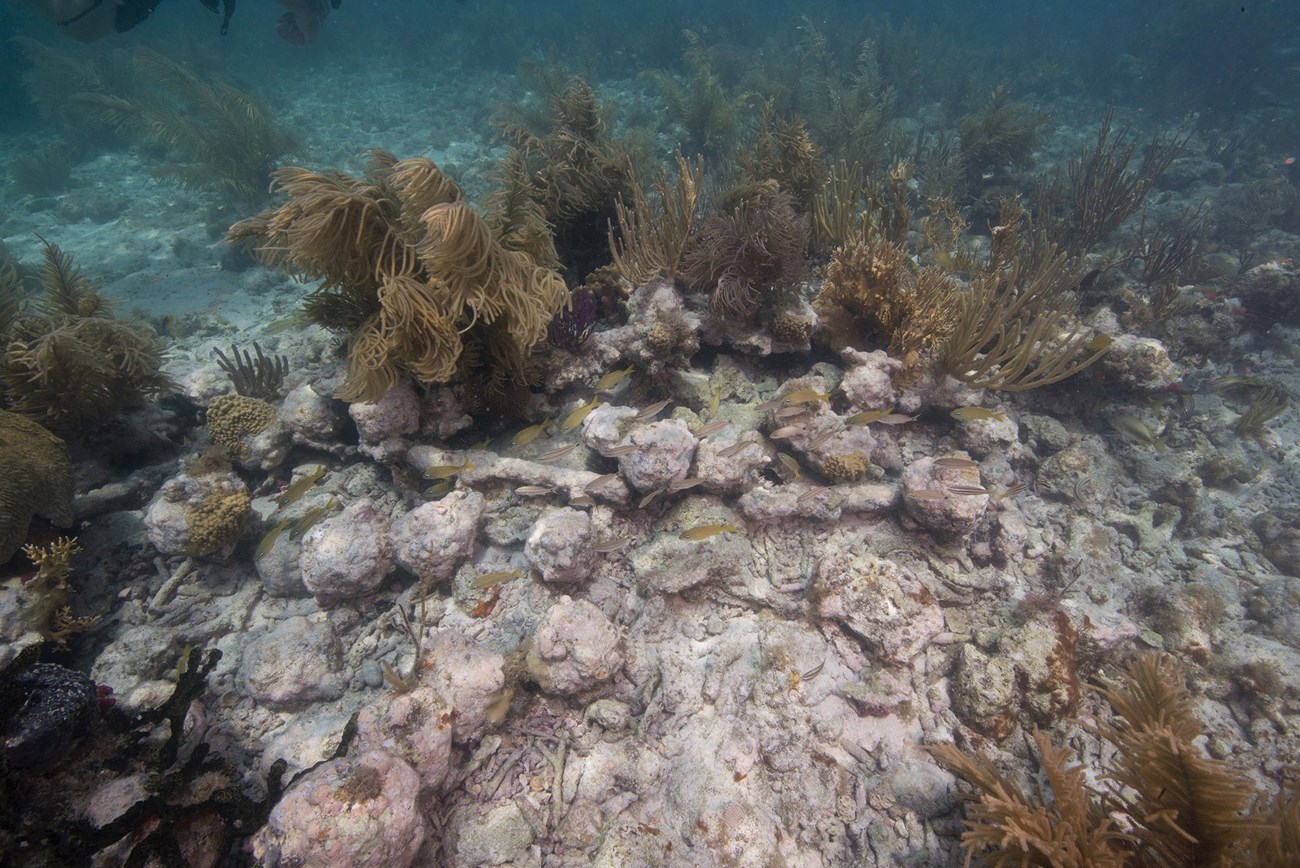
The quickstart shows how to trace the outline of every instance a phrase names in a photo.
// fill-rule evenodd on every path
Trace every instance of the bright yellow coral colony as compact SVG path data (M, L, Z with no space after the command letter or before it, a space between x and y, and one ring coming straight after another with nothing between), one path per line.
M264 430L275 419L276 411L272 405L260 399L238 395L224 395L213 398L207 409L207 424L209 437L212 442L225 447L231 456L242 457L247 454L247 439Z

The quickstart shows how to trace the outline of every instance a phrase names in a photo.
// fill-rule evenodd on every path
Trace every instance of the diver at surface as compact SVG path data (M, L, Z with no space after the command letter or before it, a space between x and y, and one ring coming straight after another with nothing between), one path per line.
M93 42L111 33L121 33L132 29L152 13L161 0L24 0L27 4L69 36L81 42ZM292 44L307 45L314 43L319 35L321 24L331 8L339 8L340 0L278 0L288 10L277 20L277 33ZM222 13L221 34L226 34L237 0L199 0L209 11Z

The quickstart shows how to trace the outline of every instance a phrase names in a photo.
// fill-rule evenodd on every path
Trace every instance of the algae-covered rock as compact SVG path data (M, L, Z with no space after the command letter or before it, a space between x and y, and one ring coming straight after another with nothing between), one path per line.
M871 650L889 663L904 664L923 650L944 628L943 614L934 596L915 574L886 559L833 550L826 553L818 564L815 584L820 616L838 621L860 637Z
M601 611L590 602L563 597L542 617L527 656L528 671L545 691L556 693L574 693L586 690L614 676L622 666L618 633Z
M594 564L595 554L593 547L595 535L591 518L587 513L567 507L548 511L536 522L525 543L525 554L533 565L541 574L542 581L550 583L581 583L590 576Z
M339 868L405 868L414 862L427 834L418 803L419 777L403 760L381 751L370 751L354 759L344 758L329 761L296 780L272 810L265 826L252 838L251 851L262 865L327 865Z
M330 602L362 596L376 589L393 568L394 546L389 537L390 519L370 498L363 498L350 505L341 513L315 525L304 535L300 562L304 585L321 602Z

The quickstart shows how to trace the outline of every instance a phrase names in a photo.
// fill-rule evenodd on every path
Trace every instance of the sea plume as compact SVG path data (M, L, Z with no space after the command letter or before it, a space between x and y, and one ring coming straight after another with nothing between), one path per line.
M290 196L284 205L236 224L229 232L230 242L252 246L267 263L322 282L306 301L307 318L328 328L350 332L348 374L338 396L347 401L375 401L396 383L404 370L422 383L444 383L469 367L488 367L494 379L521 379L531 348L545 337L551 318L566 302L568 292L559 274L538 264L528 253L506 248L484 219L464 201L460 189L428 159L398 160L387 152L375 151L365 178L288 167L275 172L275 185Z

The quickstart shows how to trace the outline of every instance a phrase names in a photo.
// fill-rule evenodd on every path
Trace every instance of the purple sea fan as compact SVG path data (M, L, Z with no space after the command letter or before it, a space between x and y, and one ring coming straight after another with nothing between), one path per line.
M555 315L548 327L548 341L554 347L576 353L589 336L598 314L598 305L595 296L587 290L580 289L570 293L570 304Z

